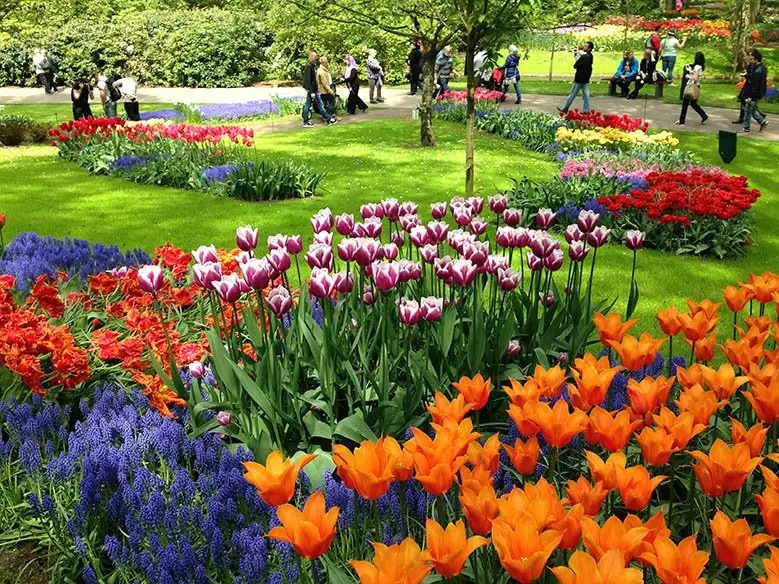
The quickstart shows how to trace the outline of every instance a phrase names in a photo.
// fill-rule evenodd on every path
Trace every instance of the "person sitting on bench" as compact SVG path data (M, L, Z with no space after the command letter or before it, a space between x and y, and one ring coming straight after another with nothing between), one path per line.
M612 79L612 83L614 83L621 88L621 97L627 97L630 85L636 78L638 74L638 63L630 49L624 52L624 56L620 63L615 75Z
M644 85L654 83L654 74L657 62L652 53L652 49L646 49L639 66L639 70L635 80L635 86L632 92L628 95L628 99L636 99L640 91Z

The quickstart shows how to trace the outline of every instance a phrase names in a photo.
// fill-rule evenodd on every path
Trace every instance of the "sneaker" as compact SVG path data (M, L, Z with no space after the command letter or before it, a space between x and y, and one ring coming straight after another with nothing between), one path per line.
M764 120L760 125L760 131L762 132L767 125L768 121L766 120Z
M383 103L385 100L382 98L378 98L377 101L379 103Z
M708 120L709 119L708 116L704 118L703 118L700 123L702 125L706 124L706 123Z
M337 124L339 120L336 118L332 118L328 121L328 125L332 125Z
M369 103L374 104L378 103L377 102L376 100L369 100Z
M678 120L674 122L674 125L684 126L685 124L686 123Z
M314 127L314 124L309 121L307 121L303 123L303 127L306 128L310 128Z
M744 128L743 132L748 133L750 133L751 130L748 128Z
M562 114L567 114L567 110L565 110L559 107L557 107L557 111Z

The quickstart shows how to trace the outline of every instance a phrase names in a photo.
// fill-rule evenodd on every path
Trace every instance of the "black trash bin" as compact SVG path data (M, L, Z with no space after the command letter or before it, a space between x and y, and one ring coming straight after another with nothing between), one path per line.
M725 163L729 163L733 161L737 154L737 133L731 131L719 130L719 153L722 159Z

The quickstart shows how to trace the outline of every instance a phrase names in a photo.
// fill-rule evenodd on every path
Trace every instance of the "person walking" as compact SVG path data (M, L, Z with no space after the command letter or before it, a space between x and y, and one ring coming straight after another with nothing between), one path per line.
M705 124L709 117L697 102L700 97L702 75L705 68L705 57L703 52L696 52L694 62L685 66L682 78L680 97L682 101L682 106L679 120L674 123L677 125L685 125L688 107L692 107L695 112L701 117L701 124Z
M621 97L628 97L630 85L636 80L639 70L639 65L631 50L626 50L624 55L612 80L621 90Z
M423 55L419 41L411 41L411 48L406 60L407 66L407 71L409 76L410 88L409 95L415 95L417 91L421 88L421 78L423 67Z
M763 115L757 110L758 102L766 95L767 70L763 62L762 55L758 49L752 49L750 56L750 66L749 73L744 88L745 113L744 116L744 132L750 132L751 119L754 119L760 126L760 132L766 127L767 121Z
M38 83L44 87L46 94L56 93L57 89L54 83L54 64L53 60L47 51L36 47L33 51L33 65Z
M137 97L137 84L132 77L128 76L116 80L112 83L112 87L120 91L121 98L124 102L124 108L127 119L131 121L140 121L139 103Z
M737 120L732 121L733 124L743 125L746 107L745 94L746 80L751 72L752 64L748 62L745 72L740 75L742 79L737 85L739 91L737 99L740 104L739 116ZM758 113L765 118L766 114L760 109L759 104L755 104L755 108Z
M82 78L74 84L71 90L71 95L73 119L76 120L87 118L92 118L93 116L89 102L92 95L93 89L87 80Z
M660 48L661 53L662 69L671 85L673 82L673 73L677 57L677 49L685 47L686 39L679 41L674 30L669 30L665 38L662 42Z
M646 49L643 57L639 65L639 69L635 81L635 86L632 92L628 95L628 99L636 99L643 86L647 84L652 83L656 67L656 61L654 57L652 49Z
M435 99L439 96L449 92L449 80L453 73L455 73L452 52L452 46L446 45L442 51L438 54L435 65L435 69L436 89L432 98Z
M508 91L508 87L512 84L515 91L516 97L516 104L521 104L520 74L518 68L519 59L518 48L513 44L509 46L509 53L503 66L498 69L504 72L503 93L504 99Z
M322 116L328 124L333 124L337 122L326 110L320 94L317 82L317 52L311 51L308 56L308 61L305 67L303 75L303 86L306 91L306 99L302 113L303 123L304 128L314 127L310 120L311 110L315 103Z
M593 57L592 52L595 45L590 41L588 41L581 49L582 54L577 57L574 64L575 74L570 93L564 106L557 110L563 114L567 113L577 95L581 90L583 97L583 108L582 113L589 113L590 109L590 98L589 85L593 67Z
M328 68L328 59L324 56L319 59L320 66L317 71L317 89L323 103L325 111L332 117L335 117L336 111L336 97L331 74Z
M385 102L381 95L382 87L384 84L384 72L382 67L376 56L377 53L375 49L369 49L368 56L366 61L369 86L369 100L371 104Z
M362 113L369 108L359 96L360 80L355 59L351 56L346 56L346 68L344 74L344 80L349 90L349 95L347 101L347 112L353 116L358 108Z

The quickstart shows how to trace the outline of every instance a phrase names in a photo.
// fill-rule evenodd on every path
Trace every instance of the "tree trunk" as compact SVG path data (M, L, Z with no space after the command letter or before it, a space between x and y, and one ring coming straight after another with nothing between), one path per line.
M550 58L549 75L548 80L551 82L553 79L553 66L556 47L555 43L556 37L556 29L552 28L552 32L551 51Z
M434 147L436 143L435 137L433 132L432 115L432 98L435 87L435 63L438 47L432 45L427 47L424 57L422 97L419 108L420 130L421 147Z
M475 88L474 59L476 47L475 40L469 34L466 40L466 57L465 68L467 87L466 131L465 164L466 175L465 190L466 196L470 197L474 195L474 123L475 101Z

